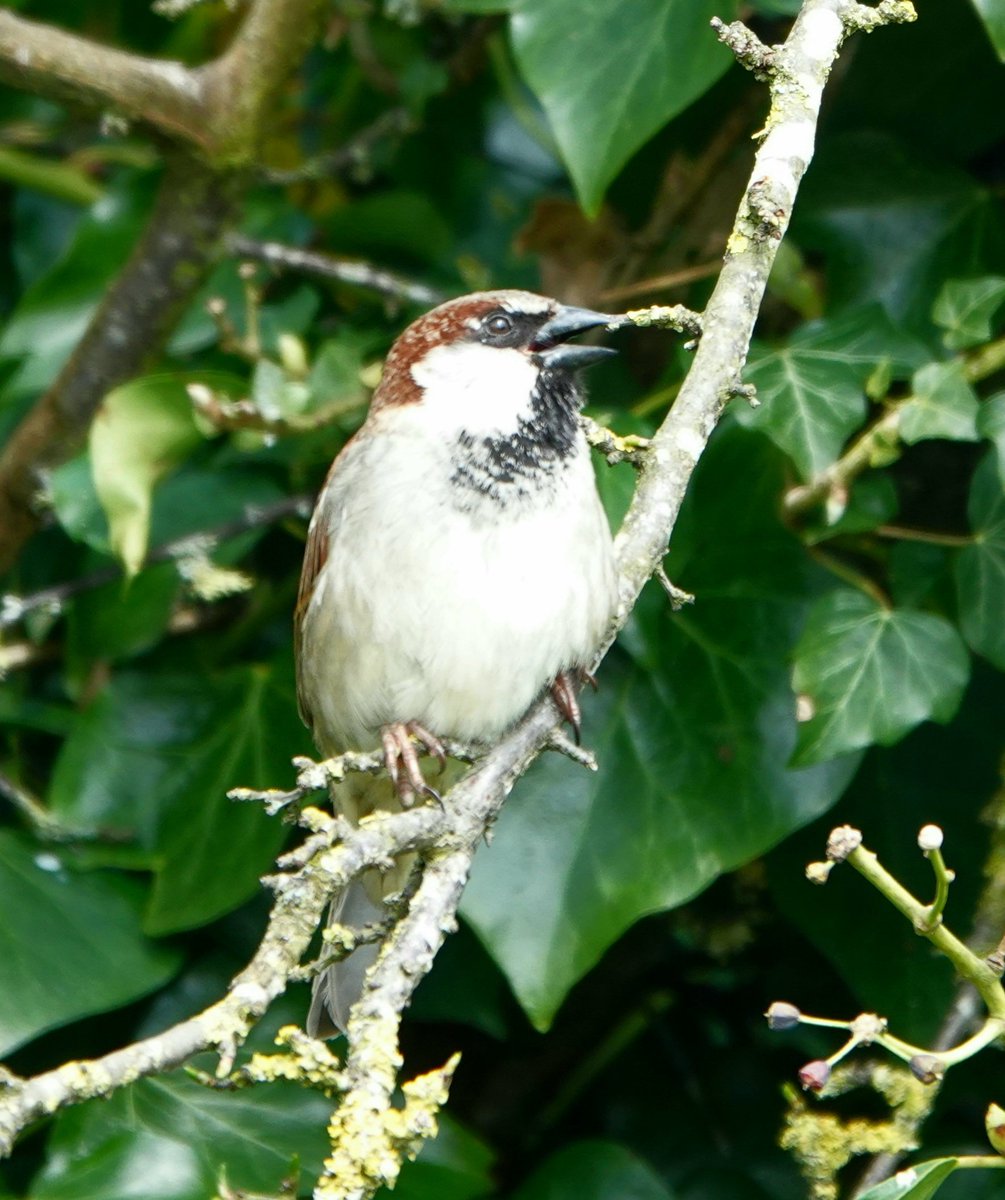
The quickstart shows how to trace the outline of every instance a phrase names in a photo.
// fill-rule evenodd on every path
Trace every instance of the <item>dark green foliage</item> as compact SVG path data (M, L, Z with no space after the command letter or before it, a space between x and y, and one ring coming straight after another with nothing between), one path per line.
M801 876L834 824L854 823L905 884L924 896L932 883L913 841L921 824L941 823L955 883L946 921L965 936L979 893L1005 739L1005 239L1002 203L1004 2L922 4L918 24L852 40L829 88L816 151L745 375L761 407L735 400L700 467L669 548L667 573L697 601L676 612L652 583L584 701L584 739L600 759L596 775L549 755L516 788L463 898L463 928L420 991L403 1043L412 1074L463 1050L447 1123L394 1193L408 1200L627 1198L634 1200L797 1200L805 1187L774 1141L783 1117L780 1084L834 1047L815 1030L771 1037L759 1016L774 998L835 1018L874 1008L904 1037L931 1039L953 996L951 971L851 873L815 890ZM0 609L0 770L68 835L0 797L0 1046L20 1074L106 1051L186 1017L216 999L258 943L266 903L259 884L287 836L281 822L226 798L228 788L292 785L291 757L312 751L293 698L291 616L306 524L302 505L361 418L385 348L419 307L347 283L257 268L251 282L224 258L156 361L110 397L84 450L45 478L49 523L0 586L30 610ZM682 302L701 308L710 281L615 291L720 258L767 101L706 27L733 9L700 0L449 0L345 7L279 103L262 151L274 174L350 143L354 152L293 182L258 179L242 212L241 233L361 258L448 295L483 286L532 285L599 308ZM0 140L30 159L0 159L0 434L4 439L57 373L140 234L159 178L158 148L140 130L103 132L94 114L0 91ZM31 1200L205 1200L218 1184L273 1194L287 1177L307 1196L325 1152L326 1100L282 1085L218 1094L177 1072L60 1114L0 1167L0 1194ZM144 54L205 62L224 40L224 6L202 5L172 23L139 4L28 0L8 7ZM674 395L690 358L668 334L626 336L620 359L594 373L591 411L619 432L647 433ZM983 1110L1001 1080L975 1062L955 1069L951 1105L927 1127L931 1155L983 1152ZM875 439L856 474L790 503L891 411L899 429ZM250 398L267 429L193 415L186 384L204 383L222 408ZM781 41L793 4L764 0L752 21L764 42ZM598 466L613 524L626 509L633 475ZM907 1191L876 1191L873 1200L923 1200L954 1168L948 1156ZM252 1040L260 1050L307 1006L297 987ZM226 302L223 323L205 311L211 296ZM965 1194L956 1173L939 1196Z

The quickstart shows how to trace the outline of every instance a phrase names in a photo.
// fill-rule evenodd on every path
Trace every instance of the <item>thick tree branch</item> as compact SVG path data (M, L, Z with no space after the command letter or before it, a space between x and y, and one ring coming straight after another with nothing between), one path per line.
M237 35L223 55L197 72L205 98L212 157L217 164L244 165L252 161L262 134L267 127L276 93L314 41L323 0L252 0L248 13Z
M312 43L323 0L251 0L247 15L227 50L217 59L199 68L188 68L176 62L155 60L113 48L7 11L0 11L0 81L56 99L107 108L150 125L167 136L190 144L219 167L250 163L276 91Z
M0 11L0 76L44 93L115 106L194 146L199 156L179 149L171 153L158 198L143 238L92 319L80 344L52 387L17 428L0 457L0 573L9 567L38 525L37 502L42 472L69 457L79 447L105 394L143 368L157 353L214 261L223 236L236 221L238 205L277 90L310 44L323 0L254 0L230 48L218 60L194 71L116 51Z
M157 356L178 317L202 281L224 233L235 220L244 179L232 172L218 173L181 154L169 162L145 234L97 310L76 350L54 383L16 429L0 455L0 572L10 566L38 524L37 499L44 471L68 459L82 443L94 415L108 391L137 373Z
M203 121L204 102L198 77L179 63L154 60L106 46L3 9L0 13L0 81L50 98L115 110L131 120L144 120L169 135L197 141Z

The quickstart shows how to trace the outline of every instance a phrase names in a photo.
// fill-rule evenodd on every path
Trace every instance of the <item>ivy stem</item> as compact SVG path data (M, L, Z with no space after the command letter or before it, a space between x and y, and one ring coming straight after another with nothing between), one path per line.
M968 382L979 382L989 377L1005 367L1005 337L1001 337L979 348L964 360L963 367L963 372Z
M862 1044L861 1039L853 1035L835 1052L825 1060L830 1067L835 1066L853 1050Z
M940 849L936 848L925 852L932 866L936 884L936 891L934 899L927 910L928 916L921 932L928 933L941 923L944 909L948 899L949 886L955 877L955 873L947 868Z
M1002 1036L1005 1031L1005 1019L992 1017L987 1020L981 1028L967 1040L948 1050L942 1051L936 1056L948 1066L955 1065L968 1059Z
M790 488L784 498L784 511L790 515L802 513L824 500L832 493L848 487L854 479L866 469L896 454L901 411L917 398L912 394L891 404L884 415L860 435L846 452L834 463L805 484ZM968 356L958 358L965 379L970 383L981 382L1005 367L1005 336L982 346Z
M890 599L877 583L839 559L818 547L807 547L810 556L827 570L873 599L883 609L888 610L892 607Z
M974 536L969 534L964 535L933 532L892 525L883 525L876 528L873 532L879 536L893 539L911 541L955 548L962 548L973 544Z
M800 1013L799 1020L799 1024L831 1028L837 1028L846 1030L850 1028L852 1022L845 1020L834 1019L815 1017Z
M897 442L901 409L913 396L889 407L887 412L857 439L843 456L808 483L788 489L783 500L784 510L787 515L796 515L812 508L833 492L848 487L856 477L879 460L889 461Z
M988 963L979 958L958 938L940 923L933 928L926 928L930 915L930 909L915 897L879 863L877 855L860 844L849 852L846 861L910 921L917 932L926 938L952 962L958 973L975 985L991 1017L996 1023L999 1036L1005 1029L1005 991L998 976Z

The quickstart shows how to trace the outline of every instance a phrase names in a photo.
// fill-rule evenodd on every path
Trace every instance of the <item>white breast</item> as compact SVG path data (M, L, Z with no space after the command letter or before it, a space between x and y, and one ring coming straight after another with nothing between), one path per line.
M449 501L451 465L443 437L413 406L381 412L373 421L373 435L351 444L338 468L324 508L315 516L330 529L329 553L303 622L302 686L315 721L315 735L324 753L376 745L381 724L415 719L439 735L473 740L495 737L517 718L561 669L586 664L604 632L615 604L615 580L610 532L596 492L585 439L537 502L500 511L498 521L462 511Z

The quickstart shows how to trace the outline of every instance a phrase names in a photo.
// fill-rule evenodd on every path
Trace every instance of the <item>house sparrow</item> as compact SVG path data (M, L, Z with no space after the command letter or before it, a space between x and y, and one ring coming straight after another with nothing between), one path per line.
M444 760L441 736L480 743L496 739L550 686L559 709L578 728L578 706L570 672L586 668L601 641L617 602L612 536L597 493L590 456L578 415L583 400L573 373L615 351L566 343L575 334L610 323L613 318L527 292L506 290L467 295L440 305L411 324L391 347L365 423L337 457L322 488L309 529L295 619L298 699L302 716L324 756L383 747L388 777L356 776L339 785L337 802L351 820L432 794L419 762L420 752ZM317 977L307 1030L318 1037L343 1029L378 948L367 944ZM333 901L330 920L355 928L385 919L382 898L403 887L410 863L400 861L393 870L356 881Z

